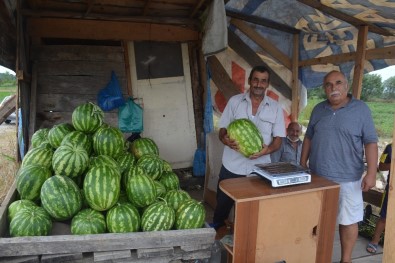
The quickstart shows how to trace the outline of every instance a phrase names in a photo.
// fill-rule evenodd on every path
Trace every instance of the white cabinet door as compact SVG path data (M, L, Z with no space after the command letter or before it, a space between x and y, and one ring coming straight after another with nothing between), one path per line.
M138 98L138 102L143 106L144 112L144 131L141 136L152 138L158 145L161 158L169 162L173 168L183 168L192 166L194 153L197 147L196 142L195 122L194 117L192 93L188 52L188 48L186 44L181 44L183 70L184 76L137 80L134 46L132 42L128 42L129 59L131 67L132 89L134 98Z

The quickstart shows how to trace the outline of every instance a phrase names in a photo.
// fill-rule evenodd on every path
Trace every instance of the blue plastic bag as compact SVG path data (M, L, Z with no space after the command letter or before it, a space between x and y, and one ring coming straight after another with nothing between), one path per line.
M119 128L122 132L126 132L139 133L143 131L143 111L142 107L138 104L134 102L133 98L128 98L125 104L119 108L118 113L118 124Z
M98 104L100 108L104 111L110 111L121 106L125 104L125 102L123 98L120 85L116 75L114 71L112 71L111 76L111 80L107 85L105 88L101 89L98 95Z
M201 176L205 176L205 170L206 158L206 154L205 150L201 149L197 149L195 152L194 156L193 165L193 176L199 177Z

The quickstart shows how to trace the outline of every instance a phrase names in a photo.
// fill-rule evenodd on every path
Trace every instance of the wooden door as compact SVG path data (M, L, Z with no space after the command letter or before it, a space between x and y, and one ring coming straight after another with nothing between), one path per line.
M169 162L173 168L183 168L192 166L194 153L197 147L192 93L189 64L188 49L186 44L176 44L172 46L166 52L166 46L159 46L163 49L159 51L152 48L152 55L149 50L142 50L147 53L146 56L136 53L135 43L129 41L128 48L131 68L132 88L134 98L138 98L138 102L143 106L144 112L144 131L141 136L152 138L158 145L161 158ZM160 64L156 71L153 70L147 74L140 69L155 60ZM169 62L165 61L160 61L161 55L173 52L177 52L177 45L179 46L180 61L172 57L168 58L164 57L163 60L169 59ZM154 64L151 68L155 68ZM167 77L163 75L170 75Z

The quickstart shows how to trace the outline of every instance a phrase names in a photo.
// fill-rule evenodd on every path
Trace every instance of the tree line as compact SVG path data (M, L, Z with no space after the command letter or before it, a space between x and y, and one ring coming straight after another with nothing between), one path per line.
M16 86L17 83L16 76L8 72L4 72L6 73L0 73L0 85L6 86L4 85L11 86Z
M381 75L373 74L365 74L363 78L362 85L361 100L367 101L382 100L395 100L395 76L391 77L384 81L382 81ZM316 98L325 99L326 97L322 86L312 89L308 90L308 98ZM351 81L349 81L349 86L352 87Z

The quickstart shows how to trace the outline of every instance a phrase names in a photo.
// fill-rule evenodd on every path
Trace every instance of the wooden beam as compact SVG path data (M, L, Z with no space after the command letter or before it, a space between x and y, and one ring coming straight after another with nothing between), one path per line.
M151 0L146 0L146 2L145 2L142 14L142 16L146 16L146 15L148 12L149 7L151 2Z
M17 70L16 75L17 80L20 81L30 82L31 80L31 75L26 72L22 70Z
M30 95L29 116L28 137L28 138L32 138L32 136L36 130L36 124L37 118L36 120L37 114L37 94L38 84L37 86L38 80L38 67L37 63L33 63L32 68L32 80L30 88ZM30 148L31 141L29 139L28 148Z
M248 15L237 12L226 10L226 15L233 18L243 20L250 23L263 26L281 31L292 34L300 33L300 30L294 28L268 19L261 17L252 15Z
M366 51L366 58L367 60L378 59L382 59L395 58L395 46L390 46L388 47L372 49Z
M298 69L299 69L298 63L299 57L299 34L294 34L293 40L293 44L292 65L292 90L291 111L291 121L297 121L298 119L299 110L300 96L299 77L298 79L299 73Z
M290 100L292 99L291 89L287 83L275 72L270 68L270 66L259 57L254 50L253 50L246 44L232 31L228 29L228 43L230 47L252 67L258 65L263 65L270 70L270 84L280 93L286 98Z
M331 7L321 4L320 1L314 0L296 0L299 2L316 9L328 15L332 16L348 23L358 28L359 27L364 25L368 26L368 31L381 35L388 36L393 36L393 34L387 30L383 28L377 26L373 24L366 21L361 20L352 16L339 11Z
M219 61L216 57L217 56L211 56L207 58L207 59L209 67L210 67L211 75L213 81L217 87L222 93L227 101L233 96L238 94L240 93L237 87L233 82Z
M87 3L88 4L86 12L84 13L84 17L88 16L89 14L90 12L91 14L92 8L93 8L95 4L95 0L88 0Z
M291 62L290 58L281 51L274 46L271 42L260 35L244 21L237 19L231 19L230 23L237 27L237 28L245 34L251 39L255 42L264 50L283 65L289 69L291 70L292 69Z
M29 18L27 24L27 31L29 35L33 37L52 38L94 39L97 40L116 40L139 41L147 40L156 41L178 41L182 42L191 41L195 41L199 39L199 35L198 31L186 28L181 26L144 23L107 21L72 19L38 18Z
M122 44L124 52L124 53L125 73L127 86L126 90L129 97L132 97L133 92L132 91L132 86L130 70L129 54L128 50L128 46L127 41L123 41Z
M366 53L366 46L368 30L368 26L362 26L359 28L358 35L357 47L356 56L354 70L352 88L352 93L355 98L359 99L361 94L362 88L362 82L364 74L365 57Z
M346 62L352 61L356 59L356 52L350 52L348 53L340 54L316 58L304 60L299 61L299 67L311 66L321 64L340 64ZM366 50L366 54L365 56L366 60L381 59L386 59L395 57L395 46L388 46L390 47L378 48Z
M199 1L198 1L196 5L192 11L189 17L192 18L194 17L199 10L201 6L204 2L206 0L201 0Z
M81 14L81 12L71 11L67 11L62 12L58 11L34 10L26 9L21 9L21 14L26 17L37 17L35 18L44 17L69 18L72 19L84 19L98 20L115 21L131 22L146 23L155 23L173 25L180 25L189 27L196 28L200 25L200 21L197 19L186 18L180 17L166 17L136 16L132 16L118 15L91 13L88 15Z
M316 65L323 64L339 64L350 61L355 60L356 54L356 52L351 52L349 53L348 53L333 55L323 57L308 59L299 61L299 67L303 67Z
M383 257L383 263L390 263L395 262L395 249L394 251L395 243L395 193L395 189L394 176L391 176L389 183L388 181L389 187L388 199L387 208L387 213L385 231L384 244L385 242ZM395 146L394 148L395 142L395 113L394 115L394 124L392 140L392 154L390 171L395 171Z

